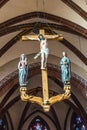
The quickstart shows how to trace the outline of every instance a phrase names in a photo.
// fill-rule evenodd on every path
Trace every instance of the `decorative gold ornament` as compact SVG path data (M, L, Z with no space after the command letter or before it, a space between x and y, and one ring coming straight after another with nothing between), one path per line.
M59 102L66 99L69 99L71 94L70 89L71 91L71 89L70 85L66 86L65 84L64 89L65 92L62 94L57 95L50 98L49 99L49 94L48 89L49 91L48 86L48 81L47 68L41 70L42 72L42 78L43 98L27 94L27 88L25 87L20 87L20 92L21 100L23 101L27 101L32 103L36 103L41 106L42 106L45 112L48 112L50 110L50 106L57 102ZM41 34L45 37L43 38L50 39L54 39L61 40L64 38L60 35L45 35L45 31L42 29L41 31L40 29L40 34ZM38 40L38 36L36 35L25 35L27 36L22 36L22 40L29 40L27 39L34 40Z
M66 91L62 94L59 94L50 98L49 99L48 84L47 69L43 70L42 71L42 78L43 92L43 98L29 95L27 93L27 88L26 87L22 87L20 88L21 100L23 101L27 101L32 103L36 103L42 107L43 107L44 111L47 112L50 110L50 106L58 102L60 102L66 99L69 99L71 95L71 91L70 93L71 88L70 85L65 85L64 87L64 91Z

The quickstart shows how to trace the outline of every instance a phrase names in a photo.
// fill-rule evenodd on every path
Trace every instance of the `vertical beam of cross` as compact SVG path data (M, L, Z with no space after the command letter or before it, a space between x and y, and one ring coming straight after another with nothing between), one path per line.
M48 84L48 80L47 69L43 70L42 71L42 80L43 92L43 102L46 103L47 103L47 102L49 99Z

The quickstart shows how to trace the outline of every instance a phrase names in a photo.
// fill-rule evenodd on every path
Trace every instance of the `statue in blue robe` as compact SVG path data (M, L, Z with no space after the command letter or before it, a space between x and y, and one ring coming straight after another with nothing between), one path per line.
M71 62L69 58L68 58L66 53L65 52L61 53L63 54L63 57L60 62L61 68L61 72L62 82L65 84L70 84L71 74Z
M25 86L23 87L27 86L28 82L28 71L29 67L27 62L27 58L25 54L21 54L19 63L18 63L19 77L19 81L20 87L22 87Z

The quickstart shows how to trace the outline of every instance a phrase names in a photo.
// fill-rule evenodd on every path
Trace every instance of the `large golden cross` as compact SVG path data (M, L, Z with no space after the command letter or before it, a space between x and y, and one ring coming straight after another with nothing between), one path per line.
M57 35L46 35L44 29L41 29L39 32L39 34L42 34L44 38L49 39L53 39L62 40L63 38L63 37L60 33L60 35L55 34ZM38 40L38 35L24 35L26 36L22 36L22 40L24 41L29 40Z
M40 105L44 108L45 111L49 111L51 105L62 100L67 99L70 97L70 91L70 87L66 88L68 87L64 88L66 89L64 94L60 94L56 96L54 96L50 98L49 99L48 85L48 81L47 68L44 70L42 70L42 82L43 94L43 98L34 96L31 96L26 93L27 90L26 87L21 87L20 89L21 95L21 99L24 101L28 101L34 103L36 103ZM62 40L63 38L62 36L58 35L46 35L44 30L40 30L39 33L43 35L44 38L49 39L53 39ZM38 40L38 35L24 35L26 36L22 36L22 40ZM67 91L68 89L69 91Z
M42 81L43 95L43 104L47 104L45 103L48 102L49 98L48 86L48 82L47 69L43 70L42 71ZM52 39L57 38L60 36L58 35L46 35L44 30L42 28L39 32L39 34L42 34L44 38L45 37L47 39ZM22 40L30 40L28 39L33 40L38 40L38 35L24 35L26 36L22 36Z

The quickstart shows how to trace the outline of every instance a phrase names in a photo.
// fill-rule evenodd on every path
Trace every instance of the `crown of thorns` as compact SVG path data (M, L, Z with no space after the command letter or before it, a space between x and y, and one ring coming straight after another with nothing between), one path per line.
M40 35L39 33L38 38L41 40L45 39L43 35L41 33Z

